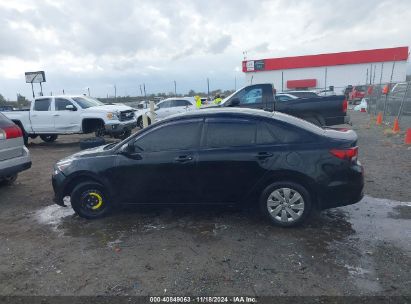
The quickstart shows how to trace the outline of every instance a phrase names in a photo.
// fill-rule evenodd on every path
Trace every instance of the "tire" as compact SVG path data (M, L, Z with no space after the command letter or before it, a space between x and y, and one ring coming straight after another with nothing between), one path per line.
M105 139L101 137L93 137L95 138L91 138L85 139L80 141L80 147L83 151L85 149L94 148L103 145L106 143Z
M143 129L144 128L143 123L143 118L144 117L140 116L137 121L137 124L140 129ZM151 124L151 120L148 116L147 118L148 122L148 126L149 125Z
M277 182L272 184L265 188L260 197L260 209L262 213L272 224L283 227L292 227L301 224L307 217L310 213L312 206L310 195L308 191L302 185L287 181L282 182ZM292 202L294 197L299 200ZM300 195L298 197L293 195Z
M48 134L50 135L40 135L40 138L45 142L50 143L55 141L58 137L58 135Z
M98 183L90 181L81 183L74 188L70 195L71 199L71 204L74 211L81 217L88 219L95 219L100 218L108 214L111 210L111 202L102 185Z
M18 175L17 174L13 174L15 175L7 176L5 177L0 180L0 185L3 185L8 186L13 184L16 180Z
M128 130L124 130L121 134L115 136L115 138L118 138L123 140L127 138L131 135L131 130L127 129Z
M98 137L104 137L105 133L105 128L99 128L101 129L97 129L95 132L95 136Z

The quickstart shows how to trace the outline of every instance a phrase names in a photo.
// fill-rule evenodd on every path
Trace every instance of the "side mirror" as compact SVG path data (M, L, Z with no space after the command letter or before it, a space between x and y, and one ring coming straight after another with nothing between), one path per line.
M71 111L76 111L77 109L72 105L66 105L65 109Z
M236 107L240 105L240 99L236 98L232 99L230 102L230 106L232 107Z
M128 143L121 147L120 154L132 159L138 160L142 159L141 155L138 153L137 152L133 141L129 141Z

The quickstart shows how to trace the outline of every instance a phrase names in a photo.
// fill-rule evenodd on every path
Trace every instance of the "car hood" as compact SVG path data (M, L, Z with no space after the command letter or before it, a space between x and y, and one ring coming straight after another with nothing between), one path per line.
M117 105L110 105L96 106L88 108L83 111L88 112L108 112L125 111L130 110L135 111L135 109L125 105L121 105L115 104Z
M87 149L71 155L58 161L58 163L59 163L76 160L77 159L88 157L95 157L105 155L107 151L111 151L109 150L104 150L105 147L109 145L104 145L98 147Z

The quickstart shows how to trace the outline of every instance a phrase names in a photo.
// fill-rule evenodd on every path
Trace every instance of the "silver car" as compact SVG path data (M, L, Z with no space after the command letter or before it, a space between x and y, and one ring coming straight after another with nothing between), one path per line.
M29 151L24 145L22 130L10 120L0 113L0 184L10 184L15 181L19 172L29 169L31 166L31 159Z

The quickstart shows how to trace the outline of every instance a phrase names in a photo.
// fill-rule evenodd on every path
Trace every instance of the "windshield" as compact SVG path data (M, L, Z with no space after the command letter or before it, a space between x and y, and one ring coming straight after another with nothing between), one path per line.
M89 97L74 97L72 98L81 108L85 109L96 106L100 106L104 105L103 103L96 99Z

